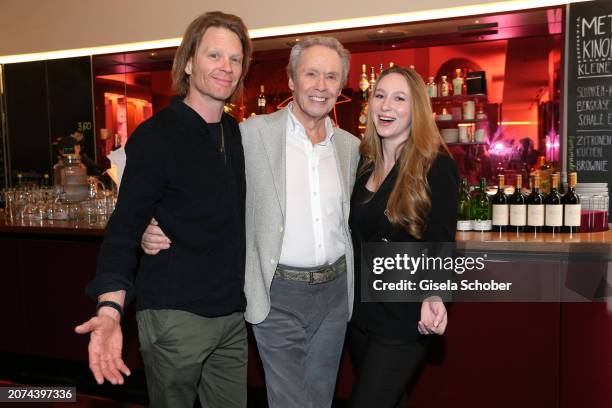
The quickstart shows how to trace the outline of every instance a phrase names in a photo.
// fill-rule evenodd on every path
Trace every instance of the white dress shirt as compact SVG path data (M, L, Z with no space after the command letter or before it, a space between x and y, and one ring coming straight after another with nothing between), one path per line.
M345 238L343 233L342 192L334 148L331 139L333 135L333 126L330 117L325 118L326 137L323 142L313 145L306 134L304 127L291 112L293 106L290 104L286 132L286 217L282 248L279 264L296 267L314 267L332 263L345 254Z

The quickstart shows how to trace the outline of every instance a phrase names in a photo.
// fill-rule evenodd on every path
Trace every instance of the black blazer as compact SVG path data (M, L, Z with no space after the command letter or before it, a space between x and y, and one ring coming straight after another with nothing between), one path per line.
M365 186L373 170L369 170L357 177L351 201L350 224L355 254L355 302L352 323L360 327L374 332L381 336L396 339L413 339L418 337L417 324L420 319L421 303L361 303L361 250L363 242L413 242L417 241L430 242L454 242L457 222L458 188L458 168L453 159L444 153L439 153L427 175L431 199L431 210L427 218L425 229L421 240L411 235L404 229L395 228L386 217L385 212L389 196L395 184L397 176L397 163L374 195L368 192Z

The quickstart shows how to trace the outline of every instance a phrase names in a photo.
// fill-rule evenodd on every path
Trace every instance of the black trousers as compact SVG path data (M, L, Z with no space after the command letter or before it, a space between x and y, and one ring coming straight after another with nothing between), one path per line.
M405 408L407 404L406 393L406 387L418 374L429 343L429 338L411 341L401 341L381 338L370 332L362 329L353 324L349 324L348 331L348 344L352 363L356 372L356 376L349 405L352 408Z

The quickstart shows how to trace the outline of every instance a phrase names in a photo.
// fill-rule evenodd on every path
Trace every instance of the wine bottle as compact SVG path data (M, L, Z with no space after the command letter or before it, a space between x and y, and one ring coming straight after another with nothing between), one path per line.
M492 226L494 231L499 232L505 232L507 229L509 216L508 199L504 191L505 179L504 175L498 175L498 188L497 192L492 199Z
M258 114L265 114L266 112L266 97L265 92L264 85L260 85L260 92L258 96L257 103L258 101Z
M514 192L509 198L510 210L510 226L509 230L513 232L523 232L527 223L527 210L525 197L521 191L522 185L522 175L516 175L516 184Z
M562 201L564 209L564 218L562 231L569 233L576 233L580 232L581 210L581 205L580 196L575 191L577 180L577 173L573 172L568 174L568 191L562 196Z
M560 195L558 193L559 177L559 173L554 173L552 176L550 192L546 195L544 200L545 206L545 225L544 230L545 232L558 233L563 223L563 208Z
M459 193L457 231L468 231L472 229L470 213L471 200L470 196L468 180L467 178L463 178Z
M486 178L481 178L479 190L471 201L470 210L471 211L472 227L475 231L490 231L492 227L490 201L486 192Z
M544 224L544 198L540 192L540 177L536 174L534 178L532 191L527 198L527 231L539 233L542 232Z

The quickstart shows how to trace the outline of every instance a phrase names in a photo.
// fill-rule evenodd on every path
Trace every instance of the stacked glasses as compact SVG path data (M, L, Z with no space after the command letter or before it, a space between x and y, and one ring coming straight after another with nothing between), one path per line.
M89 192L86 200L78 202L72 202L66 199L66 195L61 186L49 187L31 187L9 188L2 190L2 197L5 204L5 218L10 222L36 224L46 220L50 222L71 220L82 221L95 225L104 226L114 210L116 202L116 194L112 191L104 189L102 185L94 176L89 179Z

